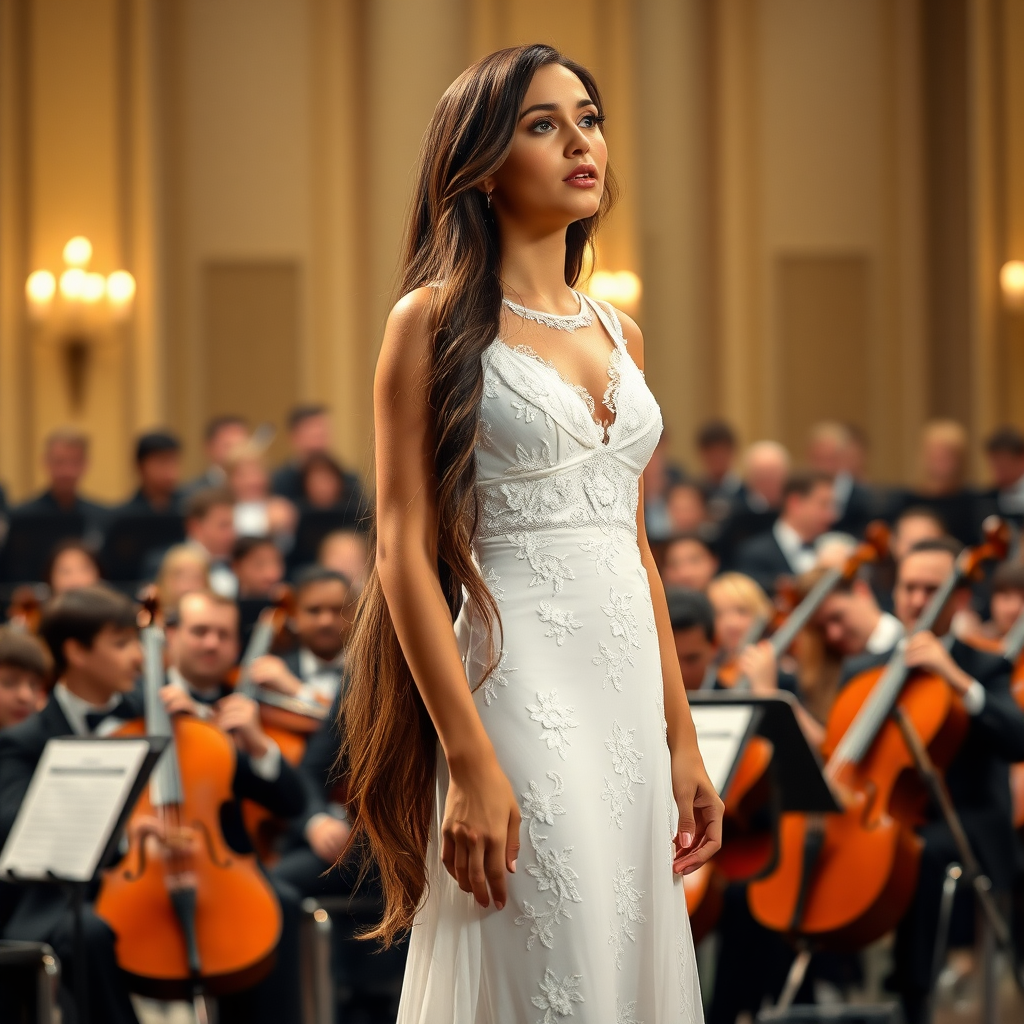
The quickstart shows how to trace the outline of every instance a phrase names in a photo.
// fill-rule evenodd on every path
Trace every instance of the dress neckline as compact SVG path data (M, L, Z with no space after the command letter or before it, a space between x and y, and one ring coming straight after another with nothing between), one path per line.
M498 336L492 344L500 344L504 349L538 363L553 373L560 383L573 393L586 407L589 419L602 434L601 444L606 445L610 443L611 432L618 421L617 399L621 383L622 344L603 311L589 296L579 293L581 302L590 305L612 343L605 369L607 382L600 404L613 416L610 420L600 420L597 416L597 403L592 393L584 386L568 379L552 361L543 357L531 346L524 344L508 345Z

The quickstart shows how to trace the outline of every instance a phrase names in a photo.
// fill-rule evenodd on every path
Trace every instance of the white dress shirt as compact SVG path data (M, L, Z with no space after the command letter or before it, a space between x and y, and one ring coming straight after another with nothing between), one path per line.
M904 628L898 619L893 615L887 612L882 612L879 620L867 641L865 650L872 654L881 654L894 648L904 635Z
M816 552L813 546L805 547L804 543L795 530L780 518L775 523L772 528L774 536L793 572L798 575L809 571L815 567L817 560Z
M340 652L334 659L327 661L322 660L306 647L301 647L298 654L301 687L298 696L307 701L321 703L332 704L339 688L344 662L344 652Z
M114 732L124 724L124 720L113 716L100 722L94 731L90 729L85 716L90 713L105 713L113 710L122 702L121 694L114 694L108 701L101 705L92 704L70 691L61 680L54 687L52 696L57 702L74 734L81 737L98 736L105 736Z

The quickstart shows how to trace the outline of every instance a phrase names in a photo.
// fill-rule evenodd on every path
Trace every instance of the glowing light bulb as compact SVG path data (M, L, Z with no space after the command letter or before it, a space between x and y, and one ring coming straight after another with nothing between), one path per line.
M101 273L87 272L83 281L82 294L82 298L86 303L93 304L101 300L104 296L106 292L106 280Z
M48 305L53 299L56 289L56 280L53 274L47 270L38 270L29 275L26 281L26 297L34 307L43 307Z
M68 241L63 250L63 259L68 266L74 268L84 268L88 266L93 253L93 248L89 239L83 236L75 236Z
M136 291L136 281L130 272L119 270L111 273L106 280L106 292L109 302L116 307L125 307L131 303Z
M60 294L67 300L73 302L82 300L87 276L85 271L79 268L73 268L62 272L59 282Z
M1000 273L1000 283L1004 298L1004 303L1008 308L1016 310L1024 310L1024 261L1018 260L1012 260L1003 264Z

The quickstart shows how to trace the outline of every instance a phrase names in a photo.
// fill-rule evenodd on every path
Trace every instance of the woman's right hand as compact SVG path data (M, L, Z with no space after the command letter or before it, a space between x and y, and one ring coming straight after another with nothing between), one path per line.
M491 753L465 764L449 764L450 780L442 825L442 863L464 892L472 893L479 905L487 908L492 897L497 909L502 909L507 901L506 870L514 873L519 850L520 811L510 783L498 764L496 757Z

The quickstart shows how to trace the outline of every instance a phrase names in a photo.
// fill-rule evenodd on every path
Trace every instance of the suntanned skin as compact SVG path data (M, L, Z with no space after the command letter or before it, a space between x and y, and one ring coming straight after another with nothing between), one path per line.
M473 893L479 905L503 908L507 900L506 872L516 870L521 816L514 793L480 719L469 688L437 572L438 528L433 430L425 382L429 356L427 287L403 296L389 316L376 373L374 394L377 453L377 568L396 631L417 686L439 736L451 775L442 825L442 862L464 891ZM492 210L499 224L504 294L523 305L559 314L577 313L580 305L564 281L565 227L598 211L608 155L595 108L577 77L559 65L540 68L529 87L509 156L499 171L479 183L480 191L492 193ZM652 588L664 680L674 790L681 817L674 871L693 871L720 847L723 804L712 788L699 753L674 646L666 601L646 538L640 495L637 539ZM567 378L601 398L608 384L607 367L613 343L598 322L567 337L509 315L502 323L502 337L511 344L528 343ZM636 324L622 316L631 357L643 368L642 338ZM565 182L582 163L596 167L597 186L585 189ZM596 416L608 422L612 414L597 400ZM527 111L536 104L552 104L554 109Z

